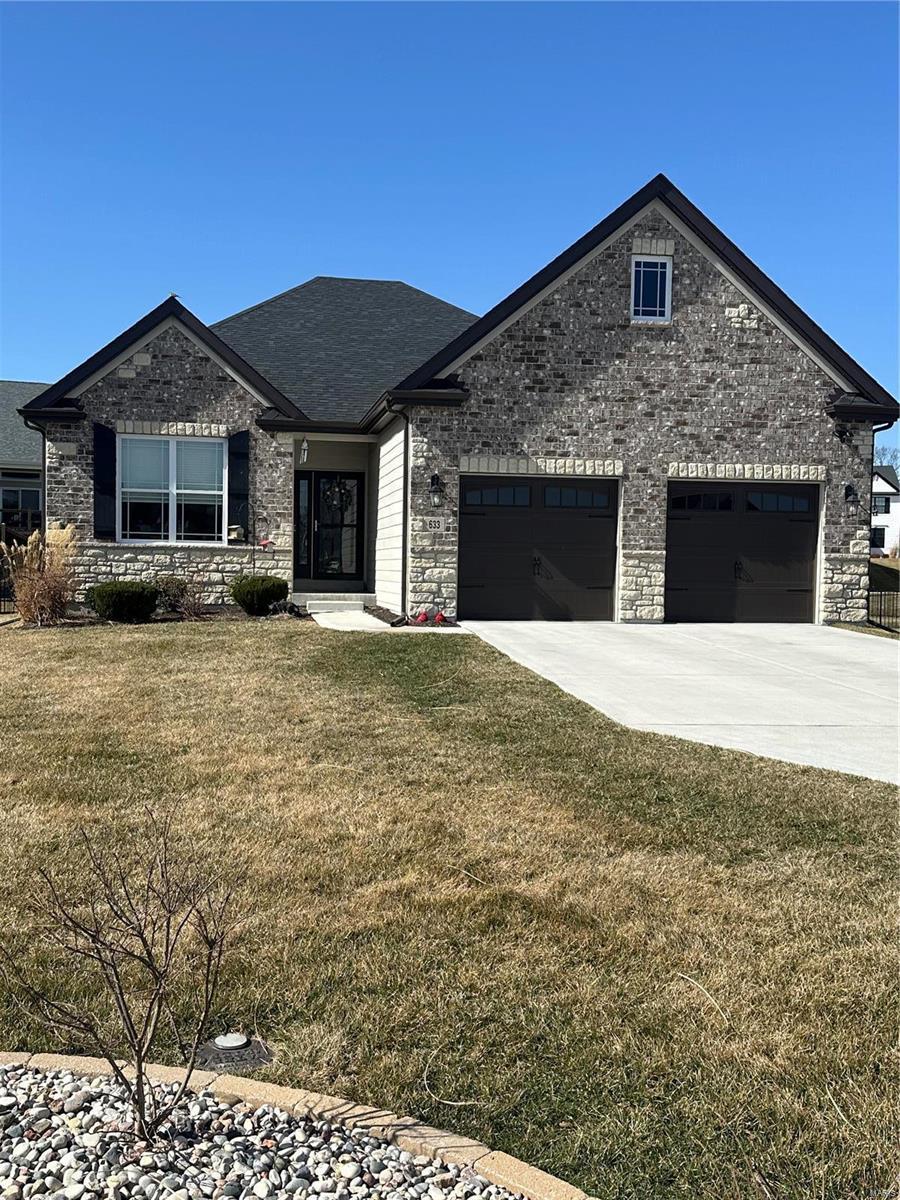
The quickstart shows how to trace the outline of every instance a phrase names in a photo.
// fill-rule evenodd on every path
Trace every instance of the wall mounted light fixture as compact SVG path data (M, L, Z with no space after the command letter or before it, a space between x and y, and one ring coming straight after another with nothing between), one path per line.
M845 500L849 505L854 506L859 504L859 495L856 487L851 481L845 484L844 492Z
M440 507L443 502L446 490L445 486L439 475L435 473L431 477L429 490L432 507Z
M305 464L307 462L309 454L309 443L305 435L299 445L299 460L301 464Z

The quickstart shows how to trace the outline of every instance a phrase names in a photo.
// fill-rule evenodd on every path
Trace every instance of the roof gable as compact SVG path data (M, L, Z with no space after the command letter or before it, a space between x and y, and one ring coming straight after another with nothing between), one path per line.
M649 182L604 219L401 382L402 388L418 388L453 371L488 341L499 335L510 323L588 261L604 245L618 236L649 207L656 204L680 227L733 275L735 281L768 309L787 332L854 392L856 416L895 420L899 412L896 400L831 338L661 173Z
M169 321L174 321L183 326L187 333L221 361L226 368L259 395L263 401L287 417L302 419L306 415L214 332L181 303L176 297L171 296L54 384L42 390L22 407L33 417L52 416L55 409L69 410L73 406L66 401L75 390L106 369L117 359Z
M359 422L378 398L419 364L476 321L475 315L400 281L339 278L320 276L214 324L211 328L315 421Z

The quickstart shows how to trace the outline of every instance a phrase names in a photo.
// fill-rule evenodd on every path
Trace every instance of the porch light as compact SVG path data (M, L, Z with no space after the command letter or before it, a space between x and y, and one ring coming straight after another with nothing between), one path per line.
M309 443L305 435L299 445L299 460L301 464L305 464L307 462L309 453Z
M850 506L859 505L859 497L857 489L853 483L847 482L844 489L845 500Z
M439 475L435 473L431 477L429 490L432 507L440 507L444 499L446 488Z

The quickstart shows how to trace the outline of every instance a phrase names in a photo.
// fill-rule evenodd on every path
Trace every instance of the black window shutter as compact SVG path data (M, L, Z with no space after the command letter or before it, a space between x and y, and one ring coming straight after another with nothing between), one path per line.
M99 540L114 540L116 535L116 435L114 429L99 423L93 423L94 474L94 537Z
M249 460L250 438L249 429L233 433L228 440L228 503L227 522L229 526L240 526L242 533L241 538L232 540L248 541L249 537Z

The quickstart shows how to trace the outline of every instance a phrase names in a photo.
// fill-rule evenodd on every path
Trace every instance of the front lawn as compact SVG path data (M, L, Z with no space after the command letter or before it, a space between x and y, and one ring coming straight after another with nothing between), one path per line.
M249 921L221 988L221 1022L255 1026L279 1051L273 1079L379 1104L473 1136L570 1179L604 1200L776 1197L850 1198L885 1194L892 1181L896 955L893 946L893 789L884 785L624 729L467 636L330 634L307 622L249 622L0 632L0 701L5 750L0 758L0 926L23 920L17 903L29 873L39 861L72 873L68 839L78 822L111 839L128 837L144 804L174 803L180 829L215 860L249 859L254 872L241 893ZM0 1048L84 1049L56 1042L0 995Z

